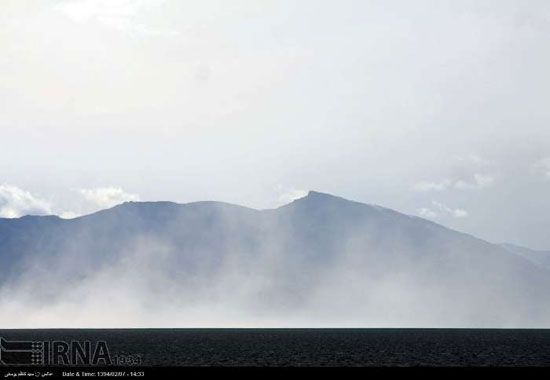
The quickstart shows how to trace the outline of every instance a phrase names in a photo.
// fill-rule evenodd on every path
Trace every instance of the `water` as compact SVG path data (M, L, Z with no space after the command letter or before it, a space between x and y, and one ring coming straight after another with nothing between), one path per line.
M140 356L144 366L550 366L550 330L439 329L52 329L48 330L0 330L0 336L8 340L63 341L106 341L112 355L118 354Z

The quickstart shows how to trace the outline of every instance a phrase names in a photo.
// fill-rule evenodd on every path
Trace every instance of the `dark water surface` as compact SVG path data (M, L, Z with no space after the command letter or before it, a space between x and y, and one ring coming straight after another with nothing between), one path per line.
M0 336L8 340L63 341L106 341L111 354L140 356L145 366L550 366L550 330L439 329L53 329L49 330L0 330Z

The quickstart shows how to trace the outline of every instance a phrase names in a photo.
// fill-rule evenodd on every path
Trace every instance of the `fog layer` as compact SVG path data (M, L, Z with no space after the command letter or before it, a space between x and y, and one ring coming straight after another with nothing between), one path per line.
M260 211L224 203L202 202L181 205L169 202L141 203L131 202L84 217L68 220L51 217L26 217L18 219L0 219L0 323L2 327L358 327L550 327L550 302L546 294L550 286L550 271L511 251L420 218L401 214L385 208L353 202L311 191L307 196L277 209Z

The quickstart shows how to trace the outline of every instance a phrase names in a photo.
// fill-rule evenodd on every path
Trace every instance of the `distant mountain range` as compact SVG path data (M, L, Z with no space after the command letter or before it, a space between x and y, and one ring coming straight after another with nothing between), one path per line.
M86 216L67 220L52 216L28 216L16 219L0 219L0 323L6 327L185 326L250 326L467 327L550 327L550 252L541 252L506 244L493 244L421 218L402 214L386 208L356 202L312 191L305 197L276 209L262 211L220 202L199 202L184 204L165 202L130 202Z
M504 243L499 245L507 250L511 252L519 255L525 258L540 267L550 270L550 251L546 251L534 250L516 245Z

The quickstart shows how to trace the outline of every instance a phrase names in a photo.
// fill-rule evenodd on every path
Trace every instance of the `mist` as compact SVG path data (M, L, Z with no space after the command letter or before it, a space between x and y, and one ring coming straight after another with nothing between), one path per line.
M550 304L546 292L550 284L550 272L497 246L417 217L312 191L306 196L280 208L261 211L220 202L202 202L180 205L168 202L152 203L131 202L91 215L71 220L30 218L5 220L17 223L26 236L25 242L13 238L21 257L2 251L2 281L0 285L0 324L5 328L88 327L513 327L550 327ZM26 219L29 225L23 228L21 222Z
M0 11L0 326L10 327L550 327L550 233L550 111L550 2L543 0L261 0L134 0L1 0ZM306 190L318 189L344 198Z

